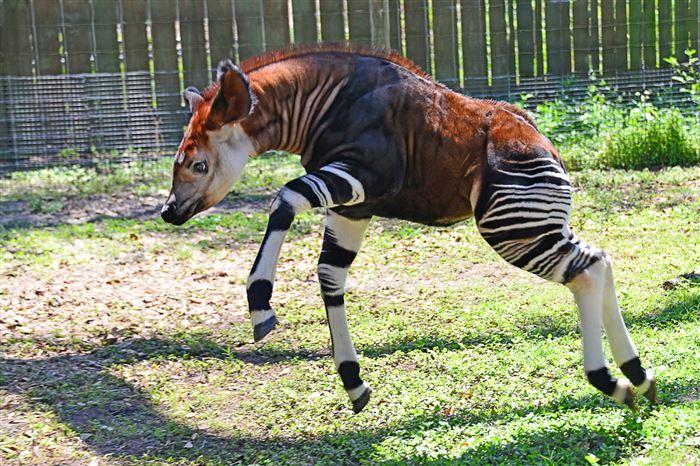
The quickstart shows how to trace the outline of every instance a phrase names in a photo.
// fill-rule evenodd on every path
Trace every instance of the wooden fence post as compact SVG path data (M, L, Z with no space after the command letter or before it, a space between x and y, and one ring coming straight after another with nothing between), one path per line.
M646 69L656 67L657 60L656 54L657 50L656 45L656 30L655 7L655 0L643 0L644 31L643 36L643 44L644 64Z
M688 0L675 0L675 21L674 28L675 36L673 53L681 62L685 55L685 50L688 46L688 29L689 9ZM691 2L698 0L690 0ZM660 57L662 60L664 57Z
M474 2L462 2L462 43L463 49L464 87L467 92L476 95L483 95L488 89L488 80L486 40L486 9L484 0L479 0Z
M532 8L532 3L528 0L518 0L517 5L517 11L518 29L517 34L518 42L518 46L519 69L520 77L531 77L535 75L534 59L535 55L534 18L534 12ZM465 21L463 12L463 23Z
M59 40L60 26L60 18L59 3L55 0L34 0L36 35L35 41L39 58L37 66L37 74L42 75L53 75L62 73L62 68L61 57L59 52L60 44Z
M155 74L154 78L156 91L157 113L161 121L162 128L163 142L166 148L174 150L176 145L182 137L182 128L185 123L184 110L181 106L180 87L178 72L178 65L177 46L175 30L176 13L175 4L168 2L151 8L153 58Z
M370 4L371 41L372 47L391 49L391 28L390 17L389 0L369 0Z
M185 86L195 86L201 88L209 85L210 75L207 63L207 53L205 45L204 18L204 6L201 0L179 0L179 18Z
M629 67L633 70L640 70L642 67L642 46L643 24L643 18L642 5L640 1L633 1L629 3L629 40L630 60ZM660 0L661 3L668 0Z
M352 43L367 46L372 45L372 34L370 8L370 0L346 0L349 32L349 38Z
M316 20L316 9L315 0L293 0L292 6L293 10L294 32L294 42L298 44L311 44L317 42L319 33Z
M31 31L30 12L28 2L5 2L0 5L2 12L0 36L0 46L2 57L0 64L2 76L32 76L33 47L30 38ZM8 163L19 164L21 155L18 151L15 142L16 134L14 96L14 86L12 81L6 78L1 81L3 85L0 89L0 127L2 133L0 137L0 164Z
M233 20L234 22L232 0L207 0L207 9L211 66L216 67L220 61L227 59L236 60L235 54L233 30ZM212 71L212 79L215 78L216 70Z
M443 82L451 88L455 88L459 87L459 67L457 29L457 15L455 2L452 0L443 0L442 2L433 2L433 23L435 66L435 78Z
M569 2L553 2L549 0L546 4L545 16L546 26L547 56L547 68L548 74L561 75L571 72L570 38L569 31Z
M238 47L239 59L242 61L249 57L260 53L264 51L264 28L262 13L262 0L235 0L236 21L238 33Z
M406 45L406 55L410 59L425 71L430 73L430 59L429 38L428 21L427 0L404 0L405 15Z
M273 50L284 46L290 42L290 35L288 17L289 13L286 1L274 0L263 0L263 14L265 33L265 50Z
M671 0L658 0L658 18L659 22L658 31L659 36L658 40L659 44L659 56L660 60L659 67L665 68L671 65L663 59L674 55L673 50L672 30L673 26L672 7Z
M92 17L92 5L88 2L84 0L64 0L63 4L66 35L64 39L64 43L66 58L66 69L68 74L83 73L88 73L92 71L93 65L91 61L91 56L93 52L93 37L91 25Z
M343 14L343 4L342 0L320 0L321 26L322 40L326 42L340 42L345 41L345 30Z

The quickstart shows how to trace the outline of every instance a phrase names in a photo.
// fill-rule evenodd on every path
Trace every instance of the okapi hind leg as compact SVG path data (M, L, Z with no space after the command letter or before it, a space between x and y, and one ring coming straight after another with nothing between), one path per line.
M618 402L626 404L630 409L635 410L635 396L627 379L616 379L611 375L604 355L602 341L603 305L603 295L606 284L606 263L605 259L600 259L576 275L566 285L572 292L579 310L581 331L583 342L584 364L584 370L589 381L592 385Z
M370 220L366 219L354 220L340 215L332 211L328 211L322 249L318 265L318 276L330 330L333 357L336 369L353 406L353 411L358 414L368 403L371 392L369 385L360 378L360 368L357 356L348 327L344 298L346 278L350 267L359 250L362 239Z
M623 373L635 386L638 392L645 396L653 404L657 403L657 395L656 382L651 370L646 370L642 367L640 359L628 332L619 308L616 296L613 273L612 260L606 254L603 259L606 268L603 310L603 322L606 334L610 345L614 360Z
M609 259L605 253L581 242L570 230L571 190L569 179L560 162L549 153L539 153L535 156L519 154L494 155L482 180L475 212L479 232L501 257L513 265L550 281L564 284L573 292L579 311L583 344L584 368L588 381L600 391L633 409L636 404L629 380L613 378L607 365L602 344L602 329L604 321L608 328L614 355L625 375L650 399L654 398L655 385L641 366L617 308Z

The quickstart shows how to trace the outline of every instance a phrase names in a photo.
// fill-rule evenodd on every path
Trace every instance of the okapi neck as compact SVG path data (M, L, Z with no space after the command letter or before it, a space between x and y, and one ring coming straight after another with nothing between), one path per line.
M314 66L313 62L303 66L294 59L283 64L273 64L254 72L249 76L251 89L256 97L256 103L250 115L241 124L246 133L252 139L258 155L268 151L276 150L285 151L303 156L313 150L313 144L318 134L318 122L321 121L340 91L347 82L347 68L330 69Z

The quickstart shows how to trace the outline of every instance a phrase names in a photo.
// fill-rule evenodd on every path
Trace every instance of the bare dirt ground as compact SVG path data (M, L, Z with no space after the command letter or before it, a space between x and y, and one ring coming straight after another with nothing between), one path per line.
M83 198L73 198L66 200L57 212L36 212L27 201L0 201L0 229L15 226L31 226L35 227L52 226L63 224L77 224L98 221L106 219L129 219L144 220L156 218L159 214L163 201L168 197L168 192L163 190L154 195L138 195L129 191L120 192L112 194L98 194ZM223 213L236 210L246 212L258 211L265 208L266 201L253 202L249 200L245 201L237 201L227 198L210 211L214 213Z

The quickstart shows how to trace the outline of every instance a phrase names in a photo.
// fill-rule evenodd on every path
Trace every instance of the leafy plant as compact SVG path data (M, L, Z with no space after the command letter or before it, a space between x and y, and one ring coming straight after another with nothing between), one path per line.
M664 61L672 65L674 72L673 80L681 83L680 91L686 93L690 94L691 98L696 104L700 104L700 60L697 56L697 51L693 49L688 49L684 51L688 61L681 62L675 57L664 58Z
M683 115L677 110L673 109L660 111L649 104L642 102L639 106L632 110L622 126L614 131L610 131L606 137L598 162L602 167L617 168L646 168L677 165L684 166L700 163L700 152L689 136Z

